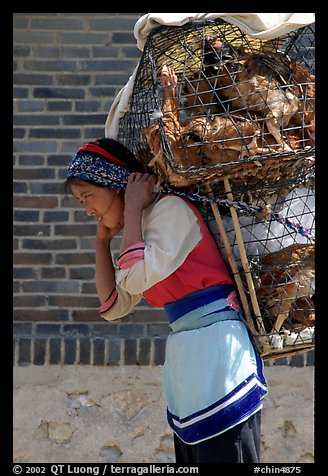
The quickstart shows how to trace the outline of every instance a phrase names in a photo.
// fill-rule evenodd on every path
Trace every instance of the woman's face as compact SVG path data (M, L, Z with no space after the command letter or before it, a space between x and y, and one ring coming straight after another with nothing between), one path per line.
M88 216L94 216L97 221L102 223L109 228L115 228L120 225L121 227L123 226L124 210L124 200L118 190L102 187L80 180L72 183L71 188L72 193L79 201L83 206Z

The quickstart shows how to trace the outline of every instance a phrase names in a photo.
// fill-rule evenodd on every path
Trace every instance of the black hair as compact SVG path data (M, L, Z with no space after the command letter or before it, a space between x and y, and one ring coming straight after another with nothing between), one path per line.
M126 167L129 171L134 172L145 172L144 168L140 162L136 158L134 154L126 147L121 143L113 139L109 138L102 138L98 139L93 143L99 146L112 155L121 161Z

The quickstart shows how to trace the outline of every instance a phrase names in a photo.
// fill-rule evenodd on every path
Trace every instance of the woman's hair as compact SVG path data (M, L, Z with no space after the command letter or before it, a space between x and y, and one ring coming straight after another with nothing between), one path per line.
M70 165L66 180L64 184L64 189L66 194L71 193L71 187L72 183L81 180L100 186L115 186L119 182L126 178L127 174L133 172L145 172L144 168L129 149L119 142L113 139L107 138L101 138L83 145L78 149Z
M97 140L94 142L90 142L90 144L94 144L101 148L106 152L117 158L121 162L123 166L131 172L143 172L145 171L141 163L137 160L135 156L129 149L119 142L113 139L109 138L102 138ZM90 152L89 151L90 155L95 154L96 157L98 153Z

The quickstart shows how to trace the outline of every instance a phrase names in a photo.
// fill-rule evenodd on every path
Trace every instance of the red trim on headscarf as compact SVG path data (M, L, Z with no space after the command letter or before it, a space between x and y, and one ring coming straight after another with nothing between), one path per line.
M90 152L94 152L99 154L103 156L115 164L121 166L125 168L127 168L127 166L119 160L119 159L112 155L102 148L94 144L88 143L83 145L76 151L79 152L84 152L82 151Z

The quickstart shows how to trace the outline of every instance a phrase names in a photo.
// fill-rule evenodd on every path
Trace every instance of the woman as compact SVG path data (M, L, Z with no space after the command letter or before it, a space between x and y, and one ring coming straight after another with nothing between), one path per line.
M260 439L260 413L263 398L267 392L266 382L262 373L262 362L251 343L234 288L233 280L210 233L196 208L188 201L173 194L154 194L155 177L141 171L141 166L124 146L111 139L102 139L79 148L68 169L67 184L71 192L83 205L87 214L95 217L97 224L95 244L96 258L96 285L101 305L99 309L101 317L109 321L125 316L143 298L154 307L164 307L172 331L167 340L163 379L164 396L166 401L168 422L174 433L176 462L182 464L207 463L254 463L259 461ZM110 254L111 240L122 231L121 249L116 272Z

